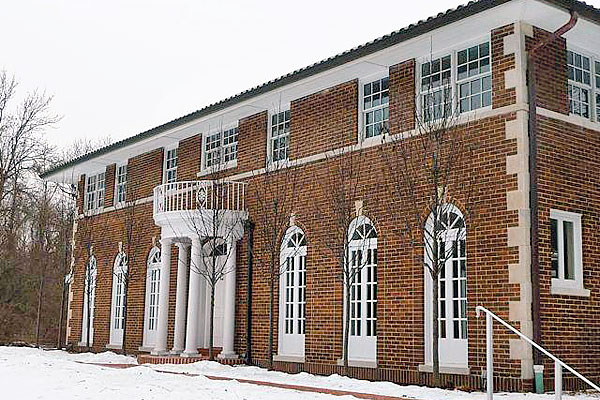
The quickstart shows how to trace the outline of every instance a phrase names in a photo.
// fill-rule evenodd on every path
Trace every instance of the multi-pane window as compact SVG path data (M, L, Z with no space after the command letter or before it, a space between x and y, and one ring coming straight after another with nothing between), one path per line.
M592 78L591 63L590 58L569 50L567 53L568 79L568 91L570 112L575 115L581 116L586 118L590 118L591 108Z
M380 135L389 128L389 77L385 77L365 84L363 86L362 113L364 134L364 138L374 137Z
M126 200L126 195L127 173L127 165L122 165L117 167L116 172L116 203L124 203Z
M458 104L460 113L474 110L491 105L491 80L490 51L489 42L486 42L457 52L456 78L458 91Z
M84 292L82 320L82 342L87 346L91 345L93 341L95 306L95 292L97 281L97 259L92 255L88 261L85 272L84 283Z
M205 142L205 168L208 168L232 161L237 160L237 144L239 132L239 127L234 127L220 132L215 133L207 136Z
M105 181L105 172L100 173L95 175L91 175L87 177L86 188L86 211L92 211L104 207Z
M292 334L294 329L294 310L295 300L294 296L295 282L295 268L294 257L288 257L287 262L287 268L285 272L285 334Z
M160 269L156 267L157 268L151 268L148 272L149 285L148 304L148 320L147 322L148 330L154 330L157 328L158 318L159 289L160 283Z
M595 66L595 97L596 115L596 119L599 123L600 121L600 61L596 61L594 62Z
M125 280L127 277L128 260L125 254L121 253L116 257L113 275L113 322L112 326L114 330L122 330L124 326L125 296L126 296L125 289Z
M165 165L164 182L167 183L173 183L177 181L177 148L173 148L165 151L165 156L164 167Z
M377 332L377 234L373 226L370 223L366 222L359 225L352 234L350 244L350 276L351 280L350 291L350 305L349 309L350 329L350 336L375 337Z
M550 217L551 273L553 280L559 280L570 285L583 286L582 277L581 238L581 215L561 211L551 210Z
M289 144L290 122L290 110L274 113L271 117L270 151L270 161L275 162L287 160L289 155Z
M452 70L451 55L446 56L425 62L421 66L420 90L421 92L421 104L424 121L429 121L449 116L452 109L452 101L451 72Z

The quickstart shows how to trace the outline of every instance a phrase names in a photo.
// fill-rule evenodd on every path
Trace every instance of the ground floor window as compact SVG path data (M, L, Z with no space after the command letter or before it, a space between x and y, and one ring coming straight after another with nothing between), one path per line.
M84 291L82 321L82 329L81 344L87 347L91 346L93 344L94 322L95 295L97 276L97 261L94 255L91 255L86 266L84 280Z
M156 338L158 322L158 307L159 299L160 277L161 254L159 247L153 247L150 252L147 263L146 276L145 316L144 329L144 339L143 341L144 347L153 347L156 342Z
M281 246L280 257L281 272L279 304L280 313L278 355L304 357L306 321L306 261L307 247L304 233L300 228L293 226L287 230Z
M374 226L368 218L361 216L352 221L348 234L350 239L348 249L349 272L351 281L350 288L350 302L348 310L350 322L348 359L362 361L375 361L377 350L377 265L378 261L377 250L377 233Z
M468 367L467 315L467 266L466 243L466 228L463 216L458 208L450 204L441 206L437 223L439 227L437 249L444 262L440 269L438 279L438 293L439 357L441 366L464 368ZM432 287L433 283L429 268L425 268L425 313L426 365L432 365L433 350L433 314L432 310L433 296ZM431 243L433 235L433 214L428 220L426 229L425 240ZM430 244L425 247L425 263L429 266L432 262L431 250L434 245Z
M123 335L125 319L126 282L128 270L128 259L125 253L120 252L115 259L112 278L113 282L112 289L110 340L110 344L118 346L123 344Z

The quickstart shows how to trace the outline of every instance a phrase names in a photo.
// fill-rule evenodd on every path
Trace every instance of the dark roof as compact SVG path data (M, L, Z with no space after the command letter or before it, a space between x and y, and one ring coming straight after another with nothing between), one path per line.
M226 108L259 95L341 65L421 35L438 28L503 4L512 0L479 0L470 2L416 23L316 63L300 69L220 101L156 127L60 164L43 172L40 176L43 178L70 167L117 149L137 142L188 122ZM600 10L581 1L571 0L544 0L547 2L566 9L573 9L582 17L600 24Z

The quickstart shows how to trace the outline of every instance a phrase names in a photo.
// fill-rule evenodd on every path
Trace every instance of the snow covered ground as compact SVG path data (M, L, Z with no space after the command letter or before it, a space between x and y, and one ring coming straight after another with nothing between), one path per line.
M139 399L215 400L224 399L262 399L266 400L283 399L333 399L348 400L356 398L349 396L338 396L262 386L231 381L215 381L202 376L207 375L316 387L330 389L429 400L485 400L485 393L469 393L412 386L401 386L387 382L370 382L334 375L326 377L307 374L287 374L254 367L238 366L234 367L206 361L184 365L145 365L127 369L120 369L82 364L87 363L122 364L136 364L135 358L107 352L99 354L71 354L61 351L43 351L39 349L0 347L0 379L3 389L1 398L16 398L20 400L37 399L116 399L134 400ZM498 394L494 397L501 400L553 400L553 395L519 394ZM599 400L595 395L563 395L564 400ZM162 373L158 371L185 372L201 375L195 377Z

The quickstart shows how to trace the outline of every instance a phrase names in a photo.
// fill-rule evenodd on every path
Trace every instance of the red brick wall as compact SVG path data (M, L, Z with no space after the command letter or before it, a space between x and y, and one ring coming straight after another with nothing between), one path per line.
M538 116L538 128L539 151L538 159L539 185L539 238L542 335L543 345L586 376L596 381L600 378L600 323L597 318L600 305L600 262L597 255L600 250L600 179L600 136L599 132L544 117ZM551 260L549 216L550 209L554 209L582 214L583 260L584 287L591 291L590 298L551 294ZM553 365L546 358L545 362L548 379L552 376ZM576 381L569 384L581 383Z
M535 70L537 86L537 102L538 106L564 114L569 114L569 108L567 88L567 67L566 62L567 58L566 41L564 38L559 38L535 53ZM534 26L534 38L527 37L526 44L528 50L537 43L547 37L550 33Z
M412 59L398 64L394 65L389 68L389 92L390 128L392 133L398 133L413 129L415 126L415 103L416 99L415 86L415 60Z
M356 143L358 138L357 118L358 112L357 108L358 92L357 80L353 80L298 99L291 102L290 141L290 159L298 159L336 149Z
M202 147L202 134L197 134L197 135L181 140L178 147L178 158L177 177L179 181L193 180L197 180L197 174L200 170L200 154Z
M105 174L105 190L104 207L108 207L112 206L114 202L115 193L115 176L116 164L111 164L106 167Z
M498 108L516 103L516 93L515 88L506 89L505 84L505 72L515 68L515 54L504 55L504 37L514 34L514 23L503 27L492 30L491 35L492 74L492 108Z
M238 172L244 172L251 171L255 169L264 168L266 164L267 132L267 123L268 113L264 111L242 119L239 122L238 151Z
M132 201L138 199L152 196L154 188L162 183L163 153L163 147L132 158L128 160L128 168L127 197L128 201Z

